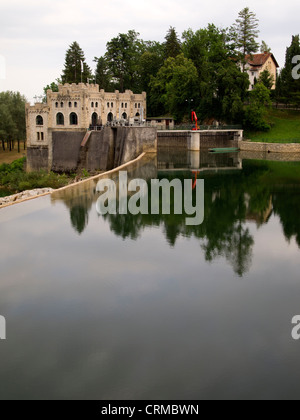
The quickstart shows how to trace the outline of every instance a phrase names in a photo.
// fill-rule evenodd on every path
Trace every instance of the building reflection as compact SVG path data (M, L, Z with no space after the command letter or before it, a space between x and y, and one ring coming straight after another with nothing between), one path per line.
M159 152L157 156L149 156L132 166L128 172L128 180L139 178L146 180L149 186L148 193L150 194L150 180L157 178L178 179L183 180L195 177L195 173L205 180L204 205L204 222L198 226L187 226L185 222L186 215L171 214L143 215L119 214L102 216L109 224L111 231L119 237L137 240L146 227L160 227L171 247L175 247L178 237L196 238L199 242L199 248L208 262L221 257L226 259L238 276L242 277L250 270L251 266L254 242L250 227L253 222L258 229L269 221L273 213L280 218L287 241L295 236L300 248L300 226L298 219L300 208L300 164L285 164L285 177L282 179L282 163L251 160L243 160L243 156L239 154L218 155L202 154L196 155L183 151L177 153L166 150ZM63 201L70 211L71 225L81 235L87 227L91 210L96 211L95 204L100 194L96 192L98 179L94 179L72 188L55 192L52 196L53 201ZM111 178L118 184L118 174L112 174ZM294 165L298 165L297 173L295 173ZM147 200L151 202L150 195Z

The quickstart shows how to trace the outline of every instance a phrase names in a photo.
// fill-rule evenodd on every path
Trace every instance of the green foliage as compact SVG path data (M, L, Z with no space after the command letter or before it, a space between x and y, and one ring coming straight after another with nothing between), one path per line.
M140 78L137 71L139 63L139 59L144 50L143 42L138 38L139 34L133 30L129 30L127 34L120 34L107 43L107 51L105 55L105 59L107 63L108 69L112 76L113 80L115 80L115 88L119 89L122 93L126 89L131 89L135 91L139 91Z
M167 33L165 38L164 49L164 53L165 59L172 57L174 58L181 53L181 43L176 32L176 28L170 27Z
M263 53L268 52L266 53L271 53L271 48L267 45L265 41L262 41L260 48L260 52Z
M65 67L62 74L61 78L63 83L81 83L79 82L87 83L88 79L92 78L91 70L85 61L84 53L77 42L73 42L70 46L66 53L65 63Z
M47 171L31 172L25 172L24 168L25 158L17 160L10 164L4 164L0 165L0 186L5 188L7 190L12 194L14 193L37 188L43 188L47 187L55 189L60 188L64 186L69 182L69 178L64 174L57 174L53 172L48 173Z
M231 47L235 52L238 59L242 64L244 70L246 62L246 55L251 55L259 50L259 45L256 41L259 33L258 26L258 20L256 17L255 13L251 12L247 6L246 8L239 12L239 16L234 23L230 29L229 33L229 37L232 44Z
M271 75L269 71L266 69L261 73L259 77L258 82L263 84L267 89L271 90L274 84L274 79L273 75Z
M11 140L22 140L26 138L25 108L26 99L18 92L14 92L8 91L6 92L1 92L0 95L0 139Z
M186 111L186 100L192 97L197 87L197 83L198 77L197 70L192 61L184 57L184 55L180 54L175 58L169 57L159 71L156 77L151 80L150 87L152 94L157 98L165 112L169 113L175 116L176 119L182 119Z
M257 83L254 88L250 95L250 104L246 107L245 118L245 126L253 130L268 131L271 127L266 121L266 112L267 108L271 106L270 91L261 83Z
M292 37L291 45L287 48L286 53L285 65L281 72L277 82L276 91L276 97L278 102L289 103L298 106L300 105L300 79L297 80L293 78L293 68L297 65L293 62L293 58L300 55L300 39L299 35L297 35Z
M108 92L112 90L113 89L112 78L111 74L110 73L108 63L105 57L98 57L100 58L95 57L94 62L98 63L97 64L96 68L95 81L100 87L100 89L103 89Z
M56 79L56 81L49 84L43 88L44 94L43 102L46 103L47 97L47 91L50 90L53 92L58 92L59 90L58 85L63 83L62 82L60 79Z

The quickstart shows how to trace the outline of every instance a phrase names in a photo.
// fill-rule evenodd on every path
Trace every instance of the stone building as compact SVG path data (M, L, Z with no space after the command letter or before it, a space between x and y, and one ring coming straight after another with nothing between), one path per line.
M109 122L120 121L131 123L135 120L144 121L146 118L146 93L136 94L129 90L124 93L117 91L110 93L100 90L98 85L79 83L81 84L69 84L59 85L59 92L47 91L47 103L37 103L34 105L26 104L26 116L27 146L48 146L52 131L75 132L86 130L92 127L95 129Z

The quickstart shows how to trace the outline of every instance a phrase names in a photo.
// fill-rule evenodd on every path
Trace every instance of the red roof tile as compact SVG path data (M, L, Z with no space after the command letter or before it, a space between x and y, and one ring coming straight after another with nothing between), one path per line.
M248 63L249 64L254 67L259 67L263 66L270 57L272 58L277 68L279 66L273 54L271 53L263 53L261 54L253 54L251 57L250 55L246 55L246 59Z

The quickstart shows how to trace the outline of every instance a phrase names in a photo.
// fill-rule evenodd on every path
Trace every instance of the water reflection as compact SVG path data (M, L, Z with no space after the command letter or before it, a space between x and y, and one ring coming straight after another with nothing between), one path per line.
M177 178L183 181L195 177L195 171L199 172L197 176L205 180L204 224L197 226L187 226L185 222L186 215L165 215L161 213L157 215L143 215L119 214L102 216L109 224L111 231L120 238L137 240L142 234L143 230L148 227L161 227L169 245L174 247L179 237L196 237L207 262L211 262L220 257L226 258L236 274L241 277L250 270L253 253L254 239L250 231L250 224L255 223L258 228L268 222L272 214L278 215L286 238L289 242L294 235L300 247L300 226L298 220L300 205L299 193L300 163L247 160L243 160L243 154L224 154L192 153L185 151L177 152L166 150L158 152L157 157L147 157L145 161L136 164L128 174L128 180L138 178L147 179L150 204L150 180L166 178L170 180ZM81 235L87 227L91 209L96 212L94 205L100 195L96 191L97 180L93 180L75 188L57 192L51 196L53 201L62 200L69 209L72 226ZM113 179L118 183L117 173Z

